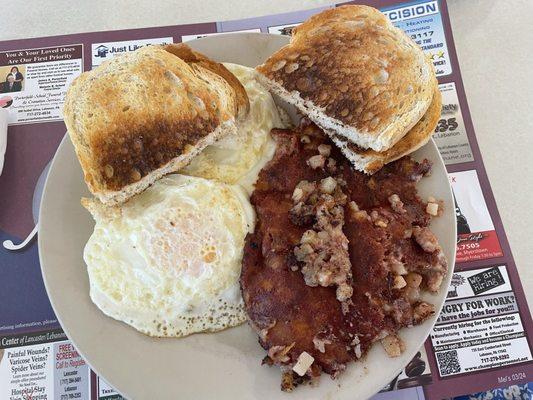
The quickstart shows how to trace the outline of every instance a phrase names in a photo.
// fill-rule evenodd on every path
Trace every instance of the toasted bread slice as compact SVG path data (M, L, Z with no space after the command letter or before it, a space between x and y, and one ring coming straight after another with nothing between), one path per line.
M237 108L235 111L235 115L242 117L248 113L250 108L249 100L246 92L243 86L237 77L221 63L216 62L197 52L193 51L190 47L182 43L177 44L172 44L164 46L165 50L175 55L190 65L196 64L224 78L235 90L236 100L235 104Z
M226 68L181 45L178 52L174 47L148 46L105 62L93 70L82 74L74 81L68 90L64 107L65 122L83 170L86 183L93 194L106 205L116 205L142 191L165 174L177 171L189 163L192 158L207 146L226 134L236 131L235 119L246 114L249 108L248 99L243 86ZM179 54L187 54L186 60L180 59Z
M333 131L360 147L381 151L389 149L404 136L424 115L430 104L436 79L432 63L426 57L421 49L401 30L393 26L385 16L373 7L348 5L324 11L312 17L295 29L290 44L282 48L257 68L264 84L284 100L294 105L311 120L325 130Z
M340 148L343 153L351 162L357 170L370 174L375 173L385 165L415 151L429 141L433 134L438 121L441 115L442 101L440 92L437 85L435 85L432 101L428 109L424 115L408 133L398 142L391 148L383 152L379 152L369 149L362 149L352 144L342 136L329 131L329 135L335 144Z

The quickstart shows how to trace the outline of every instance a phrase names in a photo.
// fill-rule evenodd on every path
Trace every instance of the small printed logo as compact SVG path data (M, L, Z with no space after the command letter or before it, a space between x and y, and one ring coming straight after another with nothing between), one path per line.
M13 103L13 98L9 96L4 96L0 98L0 107L5 108L6 108L12 105Z
M34 389L31 390L31 393L29 389L24 389L22 392L23 399L26 400L31 400L33 399L33 395Z
M452 276L451 282L450 286L454 288L453 289L448 291L448 293L447 298L458 297L457 288L462 285L466 283L466 280L462 275L455 273Z
M505 284L505 281L498 267L495 267L469 277L468 276L468 281L475 295L485 292L497 287Z
M457 244L463 243L464 242L470 242L477 243L488 237L488 235L487 235L482 232L465 234L462 235L457 237Z
M105 58L107 55L109 51L109 49L108 47L104 45L100 45L95 49L96 53L94 56L97 57Z

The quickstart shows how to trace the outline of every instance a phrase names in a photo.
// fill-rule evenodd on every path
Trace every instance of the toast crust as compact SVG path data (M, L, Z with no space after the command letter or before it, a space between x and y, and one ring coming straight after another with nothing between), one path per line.
M185 44L180 43L178 44L173 44L165 45L164 49L174 55L181 59L190 65L195 64L209 70L225 79L228 84L233 88L236 98L234 114L240 117L244 117L248 114L250 107L249 100L245 89L241 82L221 63L216 62L208 58L202 54L195 51Z
M334 130L339 134L361 147L382 151L391 147L403 137L425 113L430 104L436 79L432 63L426 57L422 51L404 32L397 28L378 10L365 6L347 5L324 11L312 17L295 29L290 44L282 48L256 69L264 76L263 81L277 94L290 103L296 106L324 130Z
M343 153L352 163L356 169L368 174L372 174L378 171L385 165L415 151L427 143L433 135L436 126L441 115L442 101L441 94L437 84L435 86L432 101L426 113L402 139L391 148L383 152L379 152L369 149L362 149L351 143L341 136L330 132L329 135L335 144L340 148Z

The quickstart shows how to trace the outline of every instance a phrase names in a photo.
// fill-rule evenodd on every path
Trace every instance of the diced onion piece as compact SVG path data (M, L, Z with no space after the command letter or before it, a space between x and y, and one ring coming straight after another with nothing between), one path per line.
M331 176L321 180L320 184L320 188L322 192L329 194L333 193L337 185L337 184L336 180L332 177Z
M391 357L396 357L400 356L403 350L404 345L400 338L397 335L391 334L381 340L382 345L387 353Z
M323 144L322 144L318 146L318 148L319 154L325 157L329 157L330 155L331 150L331 146Z
M426 211L429 214L433 216L437 216L439 207L438 203L433 203L431 202L427 204Z
M398 275L394 277L393 286L394 289L400 289L404 288L407 284L405 280L402 276Z
M296 363L292 369L295 372L300 376L304 376L309 368L313 363L314 362L314 358L308 353L304 351L305 352L302 352L298 358Z

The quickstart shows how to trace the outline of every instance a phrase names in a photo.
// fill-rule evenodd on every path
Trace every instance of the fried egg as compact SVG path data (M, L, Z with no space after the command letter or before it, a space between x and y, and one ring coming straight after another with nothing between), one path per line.
M226 63L224 64L240 81L246 90L250 103L250 111L247 117L237 124L237 133L223 138L214 144L209 146L193 159L191 163L180 172L184 174L211 179L230 184L241 184L250 195L252 192L259 173L266 163L272 158L276 148L275 143L270 134L271 129L275 127L282 128L288 124L282 118L274 101L268 90L254 78L256 73L254 69L236 64Z
M106 314L130 325L149 336L170 336L179 337L202 331L216 331L240 324L246 319L239 287L239 280L245 235L254 229L255 216L246 192L239 186L201 178L174 174L161 179L145 191L119 207L105 207L96 200L83 199L82 203L95 217L96 226L83 252L90 281L90 295L93 302Z
M83 204L93 215L97 224L83 252L90 280L90 295L93 302L106 314L130 325L149 336L170 336L179 337L202 331L216 331L240 324L246 320L239 286L239 282L245 235L254 230L255 214L248 199L254 188L259 172L273 156L276 148L269 131L276 127L287 127L288 118L281 115L269 91L255 79L255 69L233 64L224 64L244 85L250 101L250 112L244 120L238 122L237 133L223 138L205 149L179 174L169 175L119 207L105 207L96 200L83 199Z

